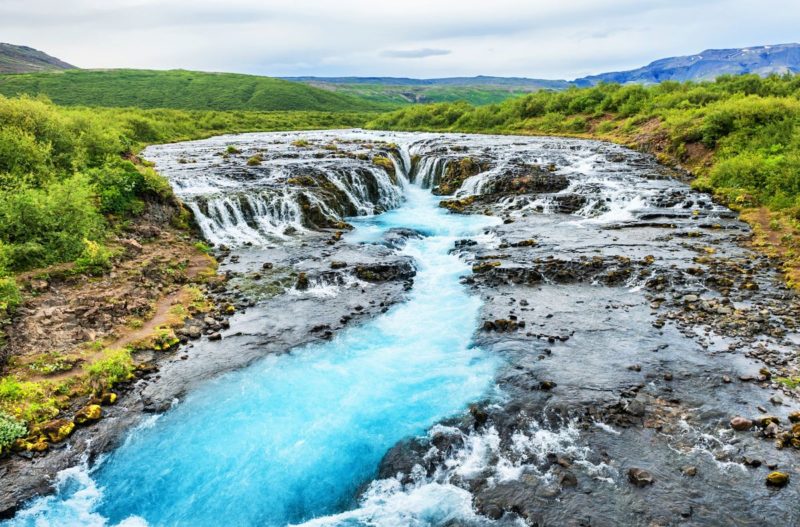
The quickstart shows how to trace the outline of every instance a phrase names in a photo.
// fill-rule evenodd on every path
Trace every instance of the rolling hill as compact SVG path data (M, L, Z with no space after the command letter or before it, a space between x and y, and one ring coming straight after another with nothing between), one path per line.
M267 77L227 73L210 73L179 70L164 71L144 70L76 70L53 72L7 75L0 75L0 95L11 96L23 94L36 95L43 94L57 104L71 106L166 108L190 110L221 110L281 111L290 110L346 111L369 111L386 109L387 105L298 83Z
M307 77L285 77L286 80L301 82L317 87L340 93L356 96L378 102L399 105L418 103L450 102L461 100L480 105L500 102L512 97L544 89L564 89L570 85L566 81L508 77L492 77L488 76L421 79L398 77Z
M22 73L55 70L75 69L75 67L43 52L26 46L19 46L6 43L0 43L0 74L7 73Z

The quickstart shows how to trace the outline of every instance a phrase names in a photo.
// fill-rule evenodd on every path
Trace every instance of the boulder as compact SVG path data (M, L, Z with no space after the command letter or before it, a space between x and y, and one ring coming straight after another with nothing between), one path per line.
M98 405L94 404L83 408L76 412L73 422L78 425L87 425L99 420L102 416L102 408Z

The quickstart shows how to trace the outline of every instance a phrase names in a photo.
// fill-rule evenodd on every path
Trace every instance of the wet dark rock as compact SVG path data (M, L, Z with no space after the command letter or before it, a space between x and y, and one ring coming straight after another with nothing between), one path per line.
M487 412L483 409L476 405L470 405L469 411L472 416L474 420L474 426L476 429L481 427L487 422L489 417Z
M304 272L298 273L298 275L295 287L298 290L307 290L310 286L308 275Z
M654 479L652 475L647 471L643 469L639 468L630 468L627 473L628 480L634 485L641 488L654 484Z
M553 173L540 166L519 162L510 165L506 170L489 181L483 190L483 194L524 194L555 193L567 188L569 184L567 177L562 174Z
M698 471L696 466L685 466L687 467L683 467L681 471L683 475L687 476L688 477L692 477L696 476Z
M222 339L222 335L220 333L216 332L211 334L210 334L208 338L211 341L217 341Z
M400 260L395 262L387 263L366 264L358 265L355 269L354 273L360 279L369 282L384 282L398 280L406 280L412 278L416 275L416 271L410 260Z

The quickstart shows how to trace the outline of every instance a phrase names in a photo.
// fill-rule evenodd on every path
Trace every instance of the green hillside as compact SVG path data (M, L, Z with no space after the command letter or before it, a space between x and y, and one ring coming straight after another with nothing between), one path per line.
M386 109L386 105L297 83L266 77L239 74L194 72L181 70L164 71L142 70L69 70L57 72L5 75L0 76L0 94L7 96L44 94L56 104L70 106L160 108L191 110L241 110L264 111L307 110L322 111L364 111Z
M450 85L413 86L405 85L369 84L354 83L350 84L310 83L311 85L330 90L337 93L358 97L368 100L396 107L411 104L465 101L471 104L480 105L498 103L510 98L526 94L536 90L518 86L472 86Z

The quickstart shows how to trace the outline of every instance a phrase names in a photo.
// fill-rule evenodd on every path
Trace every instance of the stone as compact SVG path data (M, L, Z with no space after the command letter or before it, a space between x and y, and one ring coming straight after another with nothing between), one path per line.
M682 474L689 477L693 477L697 475L697 471L698 471L696 466L687 466L682 468Z
M560 479L560 483L562 487L577 487L578 483L577 478L573 473L569 471L565 471L562 475Z
M136 240L132 238L128 239L121 240L122 245L128 250L133 253L139 253L143 250L143 246Z
M83 408L77 411L73 420L76 425L86 425L98 421L102 416L102 408L98 405L94 404Z
M44 424L38 427L38 432L51 442L58 442L62 441L71 435L75 428L75 424L73 422L66 419L58 419Z
M744 431L748 430L753 427L753 422L749 419L742 417L738 416L730 419L730 424L731 428L737 431Z
M218 332L216 332L209 335L208 339L211 341L218 341L222 339L222 337L220 333Z
M307 274L304 272L299 272L295 286L297 290L307 290L309 286L309 280Z
M477 429L483 425L488 421L488 415L486 411L477 405L471 405L469 409L470 413L474 419L474 428Z
M331 270L332 269L342 269L347 267L347 263L342 261L332 261L330 265Z
M791 412L788 414L788 420L792 423L800 423L800 410L796 410Z
M783 487L787 485L789 481L789 476L787 473L776 471L769 474L766 478L766 482L767 486L779 488Z
M627 474L629 482L637 487L642 488L653 484L654 480L653 476L647 471L643 469L634 467L629 469Z
M775 395L770 398L770 400L771 402L776 405L781 405L783 404L783 400L780 396L776 395Z

